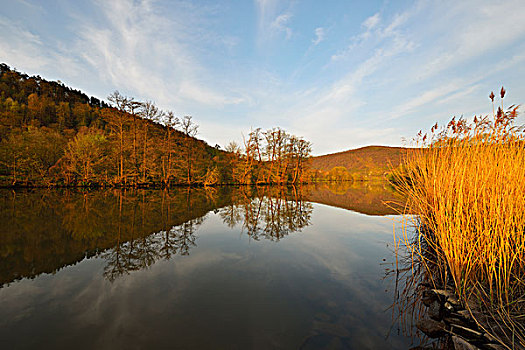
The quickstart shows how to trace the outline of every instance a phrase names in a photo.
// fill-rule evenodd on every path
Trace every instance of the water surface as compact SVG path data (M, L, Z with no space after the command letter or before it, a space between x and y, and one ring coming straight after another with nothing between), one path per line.
M74 191L68 190L0 191L0 339L4 348L133 348L326 349L407 349L413 340L403 335L391 307L395 299L395 281L384 274L393 264L392 231L396 210L382 204L402 200L383 184L348 187L260 188L176 189L168 191L126 190Z

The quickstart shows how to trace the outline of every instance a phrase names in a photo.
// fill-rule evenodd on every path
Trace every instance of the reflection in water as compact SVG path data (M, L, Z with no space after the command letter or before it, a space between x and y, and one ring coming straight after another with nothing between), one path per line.
M273 241L278 241L289 234L294 232L299 231L310 224L310 219L313 208L312 204L299 199L296 188L274 187L266 187L257 189L261 192L256 192L256 196L250 195L245 192L229 205L221 209L219 213L225 224L232 228L241 223L242 227L251 238L255 240L265 239Z
M177 226L174 226L165 231L160 231L156 233L116 245L115 247L107 250L99 255L107 261L103 275L111 281L123 274L146 268L153 264L157 261L163 259L168 260L175 254L188 255L191 248L195 246L195 231L204 220L201 216L200 218L192 219Z
M335 182L321 183L310 187L302 193L303 199L308 201L325 204L369 215L397 215L403 212L404 206L406 199L392 188L390 184L384 181L372 182Z
M90 256L100 256L108 262L104 274L110 281L125 273L146 268L161 259L169 260L174 254L187 255L195 244L195 233L209 211L218 211L224 223L231 228L240 225L245 233L254 240L264 239L276 241L309 225L313 202L342 207L370 215L385 215L397 213L384 203L401 202L400 197L383 184L375 185L367 183L361 186L350 183L337 184L326 184L301 188L267 187L180 188L171 190L116 190L80 191L74 190L0 191L0 217L2 224L0 231L0 285L25 277L33 277L45 272L52 272Z
M177 191L142 191L116 190L83 192L66 190L60 191L34 191L14 192L2 191L0 202L0 219L3 224L0 233L0 254L2 258L0 264L0 283L4 284L23 277L33 277L45 272L54 272L65 266L73 264L87 257L100 256L108 261L106 275L110 280L123 273L147 267L160 258L169 258L172 254L188 252L193 240L192 235L205 214L217 205L209 201L203 191L185 189Z
M379 189L365 184L361 187L332 187L325 185L300 188L253 187L203 189L199 188L179 188L168 191L134 190L74 191L70 190L0 191L0 301L0 336L8 347L14 344L33 349L42 341L63 348L82 343L87 348L231 348L233 343L239 348L351 348L407 348L411 341L393 330L388 336L392 320L386 310L392 300L393 282L382 279L384 273L382 261L391 261L391 223L389 219L373 216L389 214L383 202L397 197L387 188ZM331 208L331 204L358 212L353 212Z
M197 229L203 222L207 213L212 210L218 211L226 224L232 228L239 224L253 240L264 239L278 241L287 235L300 230L308 225L313 206L299 199L296 189L266 187L262 188L221 188L217 189L183 188L169 191L127 190L94 191L84 192L67 190L59 191L14 192L2 191L0 213L3 225L0 240L0 252L2 257L0 283L4 284L23 277L33 277L44 272L52 272L91 256L102 257L107 263L104 274L110 281L123 274L146 268L162 259L169 260L174 254L187 255L195 245Z

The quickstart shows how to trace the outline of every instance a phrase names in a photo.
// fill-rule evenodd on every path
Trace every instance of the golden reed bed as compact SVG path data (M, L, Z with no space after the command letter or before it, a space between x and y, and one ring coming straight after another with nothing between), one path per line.
M417 217L405 216L417 227L418 239L405 241L409 248L420 260L438 267L436 279L440 279L439 283L447 284L447 280L452 279L456 292L465 305L474 303L499 320L499 330L524 345L525 323L525 136L523 128L514 126L517 117L518 106L512 106L504 113L502 104L492 117L476 118L471 123L463 119L453 119L445 126L441 128L436 124L427 135L420 133L415 141L418 148L407 153L403 169L396 174L395 181L399 189L408 197L407 212L417 213ZM502 87L500 94L502 102L506 92ZM494 106L494 93L490 97ZM429 247L433 254L428 254Z

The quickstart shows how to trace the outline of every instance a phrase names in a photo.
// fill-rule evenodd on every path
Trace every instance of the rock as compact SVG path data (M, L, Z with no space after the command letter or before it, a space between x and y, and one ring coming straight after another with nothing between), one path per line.
M460 337L456 336L452 336L452 341L454 345L454 349L457 350L479 350L479 348L471 344L464 339Z
M483 334L477 331L458 324L450 324L452 332L460 335L468 339L481 339L483 336Z
M463 322L460 318L456 317L453 316L455 315L450 315L452 316L447 316L443 317L443 320L448 324L461 324Z
M421 300L424 305L428 307L435 301L438 300L438 296L436 294L432 293L423 293Z
M438 295L440 295L444 297L446 299L451 298L449 297L454 297L454 293L448 290L438 289L432 289L431 291Z
M458 313L457 314L463 318L468 319L472 318L471 317L470 314L468 310L460 310L456 312Z
M425 334L431 338L436 338L445 334L446 332L445 325L443 322L439 322L432 319L421 319L416 323L416 327L420 330Z
M436 300L432 302L428 308L428 316L432 319L436 320L437 321L441 320L443 316L443 312L442 305L438 300Z
M445 302L444 306L447 310L452 311L454 311L454 307L451 303L447 301L448 302Z
M458 299L454 296L451 296L447 298L447 300L451 305L455 307L459 307L461 305Z

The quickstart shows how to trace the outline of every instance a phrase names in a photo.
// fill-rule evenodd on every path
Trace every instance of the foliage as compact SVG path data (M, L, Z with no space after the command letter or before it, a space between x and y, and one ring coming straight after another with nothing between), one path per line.
M307 182L307 178L311 148L311 143L299 137L289 134L281 128L275 128L263 131L258 127L249 133L248 138L244 140L244 150L234 143L230 143L227 148L237 157L232 159L232 177L233 181L245 184L277 184Z
M226 152L197 139L198 125L189 115L179 119L173 112L159 110L152 101L141 102L122 95L117 90L108 96L111 105L65 86L59 82L50 82L38 77L30 77L0 64L0 175L1 185L42 186L140 186L203 185L207 186L224 183L295 183L305 181L305 172L311 147L309 142L278 129L274 129L263 132L259 129L250 133L243 152L238 147Z

